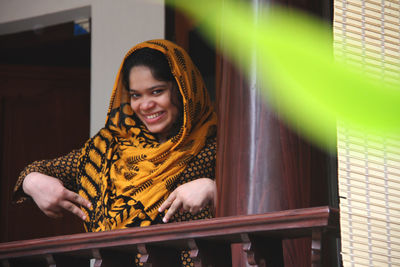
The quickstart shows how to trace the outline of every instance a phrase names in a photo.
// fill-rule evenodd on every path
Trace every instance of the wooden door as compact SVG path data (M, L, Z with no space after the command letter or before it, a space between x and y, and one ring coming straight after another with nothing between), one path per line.
M90 68L75 68L10 65L0 65L0 188L0 242L80 232L84 231L83 226L79 219L67 214L61 219L57 220L51 219L44 215L31 200L18 206L12 204L12 191L20 171L28 164L34 160L47 159L63 155L75 148L79 148L89 138L90 86Z

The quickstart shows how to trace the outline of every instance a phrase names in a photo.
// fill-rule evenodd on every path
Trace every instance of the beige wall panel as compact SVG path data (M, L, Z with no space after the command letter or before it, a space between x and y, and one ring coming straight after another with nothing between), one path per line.
M131 0L55 0L0 0L0 34L29 30L43 26L53 25L84 17L92 17L92 33L91 56L92 60L91 71L91 135L95 134L104 124L110 97L116 74L125 53L128 49L137 43L145 40L157 38L164 38L164 8L163 1Z

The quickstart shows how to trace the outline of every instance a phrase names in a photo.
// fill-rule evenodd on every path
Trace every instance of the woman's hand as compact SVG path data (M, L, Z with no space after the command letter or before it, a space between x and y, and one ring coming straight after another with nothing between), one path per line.
M31 196L39 208L48 216L54 218L62 217L62 212L66 210L80 217L83 220L87 219L84 213L79 207L81 205L90 208L91 204L90 202L79 195L65 188L60 180L37 172L34 172L27 175L24 180L22 187L25 193Z
M169 221L173 214L179 210L188 211L193 214L197 213L209 203L214 207L216 203L217 196L217 192L215 182L208 178L200 178L179 186L174 190L159 208L159 212L163 212L165 209L169 208L163 219L165 223Z

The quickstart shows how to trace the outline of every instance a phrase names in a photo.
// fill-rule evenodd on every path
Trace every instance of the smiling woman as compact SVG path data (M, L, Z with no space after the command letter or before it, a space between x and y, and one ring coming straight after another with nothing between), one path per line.
M74 213L83 219L87 231L101 231L148 225L171 221L178 221L207 218L212 217L212 210L216 197L214 178L216 141L216 117L200 74L185 51L171 42L163 40L152 40L133 47L128 53L117 76L105 125L95 136L87 141L84 147L58 159L35 162L27 167L21 174L15 189L15 197L18 202L30 196L44 213L52 217L60 217L65 210Z

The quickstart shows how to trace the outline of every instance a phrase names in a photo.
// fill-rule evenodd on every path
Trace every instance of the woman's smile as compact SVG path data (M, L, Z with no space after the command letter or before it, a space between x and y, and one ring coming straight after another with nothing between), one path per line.
M161 111L162 112L157 112L150 115L144 115L145 118L147 123L152 123L156 122L164 117L162 116L165 115L165 112Z

